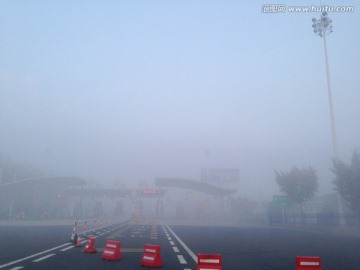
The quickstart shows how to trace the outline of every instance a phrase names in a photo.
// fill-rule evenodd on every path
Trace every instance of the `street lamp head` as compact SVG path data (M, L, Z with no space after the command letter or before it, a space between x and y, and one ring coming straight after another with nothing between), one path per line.
M331 33L332 31L332 21L327 15L329 14L326 12L327 11L323 12L321 17L317 20L316 18L312 18L312 22L313 22L312 26L314 30L314 33L319 36L322 37Z

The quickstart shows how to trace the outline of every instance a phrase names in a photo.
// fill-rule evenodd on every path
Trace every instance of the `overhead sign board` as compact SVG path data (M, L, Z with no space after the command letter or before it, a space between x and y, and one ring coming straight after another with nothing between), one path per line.
M241 180L240 179L239 169L219 169L207 168L203 168L201 171L201 181L209 183L237 183Z

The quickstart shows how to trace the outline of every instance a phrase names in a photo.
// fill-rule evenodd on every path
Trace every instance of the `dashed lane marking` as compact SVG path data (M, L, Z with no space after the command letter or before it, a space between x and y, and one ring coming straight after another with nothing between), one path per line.
M56 254L48 254L48 255L41 257L35 260L32 261L34 262L39 262L46 259L55 255Z
M59 250L62 251L62 252L68 250L72 248L74 248L74 246L69 246L69 247Z
M21 267L16 267L9 269L12 270L18 270L23 268L25 267L19 266Z
M187 264L187 262L183 256L181 255L177 255L178 259L181 265L182 264Z
M70 243L67 243L44 251L28 256L21 259L16 260L2 265L0 265L0 269L4 268L11 265L15 264L19 262L25 261L25 260L33 258L38 256L49 252L66 246L70 245Z
M191 256L192 251L188 248L187 247L177 236L173 231L171 231L175 237L184 248L189 254ZM184 255L177 255L178 261L179 259L180 264L187 264L187 262L183 256ZM176 248L174 241L169 241L172 246L175 253L179 253L180 252L178 248L177 246ZM165 225L162 225L163 231L164 231L166 236L167 236L168 240L171 240L171 238L168 233L164 226ZM184 270L193 270L190 268L184 268ZM167 225L166 226L170 229ZM190 250L190 254L189 252Z
M197 262L197 257L187 246L175 233L168 225L165 225L167 228L177 240L183 247L193 259L195 262L196 264Z

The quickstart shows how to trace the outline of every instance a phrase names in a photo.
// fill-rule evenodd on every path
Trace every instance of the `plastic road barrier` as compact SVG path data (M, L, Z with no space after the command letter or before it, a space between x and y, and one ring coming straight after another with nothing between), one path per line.
M161 249L161 247L157 245L144 244L144 254L141 260L141 266L156 267L162 267L163 263L160 253Z
M109 260L116 261L121 259L122 257L120 250L121 246L121 243L116 241L107 240L106 242L106 246L104 251L102 254L102 259L105 260Z
M296 270L321 270L321 261L320 257L298 256L296 256Z
M97 253L97 251L94 246L95 240L96 239L92 236L89 236L88 239L88 241L83 251L85 252L83 253Z

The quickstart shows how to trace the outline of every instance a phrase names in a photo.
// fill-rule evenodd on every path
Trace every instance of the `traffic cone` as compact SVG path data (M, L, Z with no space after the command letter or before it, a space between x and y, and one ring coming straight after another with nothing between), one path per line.
M76 248L77 247L82 247L81 239L80 236L77 236Z

